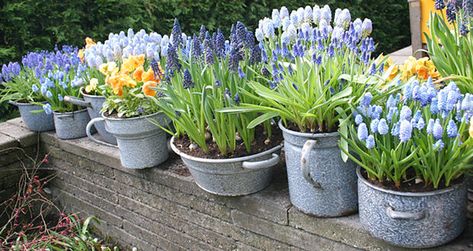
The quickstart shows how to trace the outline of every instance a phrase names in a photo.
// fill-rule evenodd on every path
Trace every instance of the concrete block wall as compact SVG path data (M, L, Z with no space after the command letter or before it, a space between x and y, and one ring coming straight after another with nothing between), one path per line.
M381 241L374 239L361 226L357 215L328 219L315 218L302 213L293 207L289 201L287 184L283 162L276 170L272 184L264 190L252 195L240 197L221 197L208 194L196 185L178 156L172 155L169 160L157 167L144 170L129 170L120 166L118 149L98 145L85 138L66 141L57 139L53 133L41 133L41 150L50 154L49 167L55 170L57 176L50 187L57 202L68 211L97 216L103 223L97 227L102 236L109 236L127 250L136 247L140 250L361 250L400 250ZM438 250L469 250L473 244L473 225L471 221L468 228L460 238ZM21 126L21 121L12 121Z

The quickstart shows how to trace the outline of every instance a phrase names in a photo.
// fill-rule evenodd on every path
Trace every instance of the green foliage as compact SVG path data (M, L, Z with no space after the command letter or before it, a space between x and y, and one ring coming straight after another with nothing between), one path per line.
M321 5L328 4L333 8L349 8L353 16L373 19L375 33L372 35L379 44L378 51L390 52L410 44L408 4L406 0L322 0L318 1L258 0L253 1L245 0L226 1L206 0L201 1L183 0L166 0L160 1L144 0L140 1L130 0L66 0L62 1L46 0L8 0L0 8L0 63L5 63L12 60L17 60L28 51L43 49L53 49L55 44L69 44L77 46L83 46L83 39L87 36L102 41L107 37L110 32L118 32L129 28L151 30L161 33L170 33L174 17L179 18L184 32L189 33L197 32L202 24L207 26L211 30L221 27L225 34L229 34L231 24L238 20L242 21L252 29L256 28L258 20L265 16L270 16L272 9L285 5L291 10L300 6L317 4Z

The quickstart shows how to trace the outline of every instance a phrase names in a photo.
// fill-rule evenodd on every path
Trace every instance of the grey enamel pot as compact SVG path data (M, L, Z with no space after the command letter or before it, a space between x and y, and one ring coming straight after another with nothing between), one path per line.
M53 114L48 114L44 112L42 106L39 105L26 103L10 102L12 104L18 107L21 117L23 121L30 131L41 132L54 130L54 121Z
M101 96L91 95L84 93L83 89L81 89L81 94L82 92L83 100L75 97L67 96L64 99L65 101L79 106L86 107L89 115L91 119L97 118L101 118L101 111L103 104L105 101L105 97ZM117 141L115 137L105 130L105 126L103 121L99 121L94 124L94 126L98 133L104 141L108 143L113 145L117 145Z
M105 129L117 139L117 143L120 153L121 164L126 168L135 169L142 169L156 166L167 160L169 154L166 133L156 125L156 123L162 126L166 126L169 122L168 118L162 113L156 113L150 115L133 118L117 118L107 117L103 115L99 118L93 118L87 126L87 136L92 140L98 143L114 147L117 147L104 141L99 140L92 135L91 130L95 123L101 122L105 122Z
M191 173L197 185L204 190L213 194L225 196L238 196L250 194L257 192L265 188L270 184L272 177L273 167L279 163L279 152L283 145L279 145L263 152L248 156L236 158L220 159L210 159L194 157L184 153L177 148L174 143L174 137L171 137L171 146L173 151L179 155Z
M359 216L361 222L368 231L374 236L396 246L412 248L428 248L442 245L454 239L461 234L464 229L467 222L466 215L466 186L465 182L460 183L448 188L430 192L421 192L417 193L409 192L401 192L384 189L376 186L370 183L362 176L358 167Z
M473 176L469 175L471 176L466 177L468 178L468 207L467 205L468 213L468 217L471 219L473 219Z
M87 124L90 120L90 118L86 109L81 110L72 112L64 112L62 113L54 112L54 121L56 132L57 137L61 139L70 139L81 138L87 136L86 132L86 128Z
M319 133L315 134L307 133L302 133L290 130L284 127L280 121L279 126L283 132L284 140L284 146L288 179L290 200L292 204L302 212L319 217L333 217L349 215L357 211L356 169L354 163L350 161L344 162L338 145L339 136L338 132L332 133Z

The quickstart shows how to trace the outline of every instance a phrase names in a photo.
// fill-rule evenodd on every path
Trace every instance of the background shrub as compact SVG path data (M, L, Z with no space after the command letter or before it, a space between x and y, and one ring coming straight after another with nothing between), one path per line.
M69 44L83 47L83 39L88 36L101 41L105 40L110 32L118 32L132 27L136 30L143 29L149 31L153 30L162 34L170 33L174 17L178 17L184 31L187 35L198 31L202 24L212 30L220 27L227 35L232 24L239 20L254 29L262 17L270 16L272 9L279 8L284 5L291 10L303 6L316 4L320 5L329 4L332 8L332 12L336 8L349 8L353 17L370 18L374 24L374 37L378 44L377 51L389 53L410 44L408 0L324 0L312 1L302 0L298 1L288 0L235 0L229 1L207 0L89 0L6 0L0 2L0 64L19 59L28 51L44 49L51 50L55 45ZM5 117L6 112L5 105L0 104L0 118Z

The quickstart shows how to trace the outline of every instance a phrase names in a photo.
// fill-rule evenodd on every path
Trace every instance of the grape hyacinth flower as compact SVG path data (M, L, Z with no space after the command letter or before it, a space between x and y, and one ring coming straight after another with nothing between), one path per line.
M370 124L370 129L372 133L377 133L378 129L379 120L377 119L373 119Z
M435 9L438 10L443 10L445 8L445 4L444 0L435 0Z
M358 135L358 139L362 141L363 141L364 139L365 141L368 136L368 131L367 127L365 123L360 123L362 124L359 124L357 133Z
M456 124L453 120L449 120L446 131L449 138L453 138L457 137L458 133L457 125Z
M355 117L355 121L356 125L358 125L363 122L363 119L361 115L359 114L358 113Z
M182 33L181 28L179 22L177 18L175 18L172 30L172 43L175 48L180 48L182 45Z
M432 133L435 139L438 140L442 138L443 134L443 129L438 118L435 122L432 129Z
M386 120L384 118L379 121L377 130L379 134L384 135L386 135L389 131L389 127Z
M375 147L375 140L373 135L369 135L366 140L366 147L369 149L371 149Z
M187 68L186 70L185 68L184 73L183 88L185 89L189 89L194 87L194 81L193 83L191 74Z
M449 1L447 4L446 9L447 7L446 11L447 21L450 23L454 23L456 19L456 12L455 5L454 1Z
M42 107L45 113L49 115L53 113L51 106L49 103L47 103L42 106Z
M407 120L401 120L400 124L399 133L399 138L401 142L406 142L411 138L412 134L412 124Z
M434 146L434 150L441 151L444 147L445 146L444 142L440 139L435 142L433 148Z

